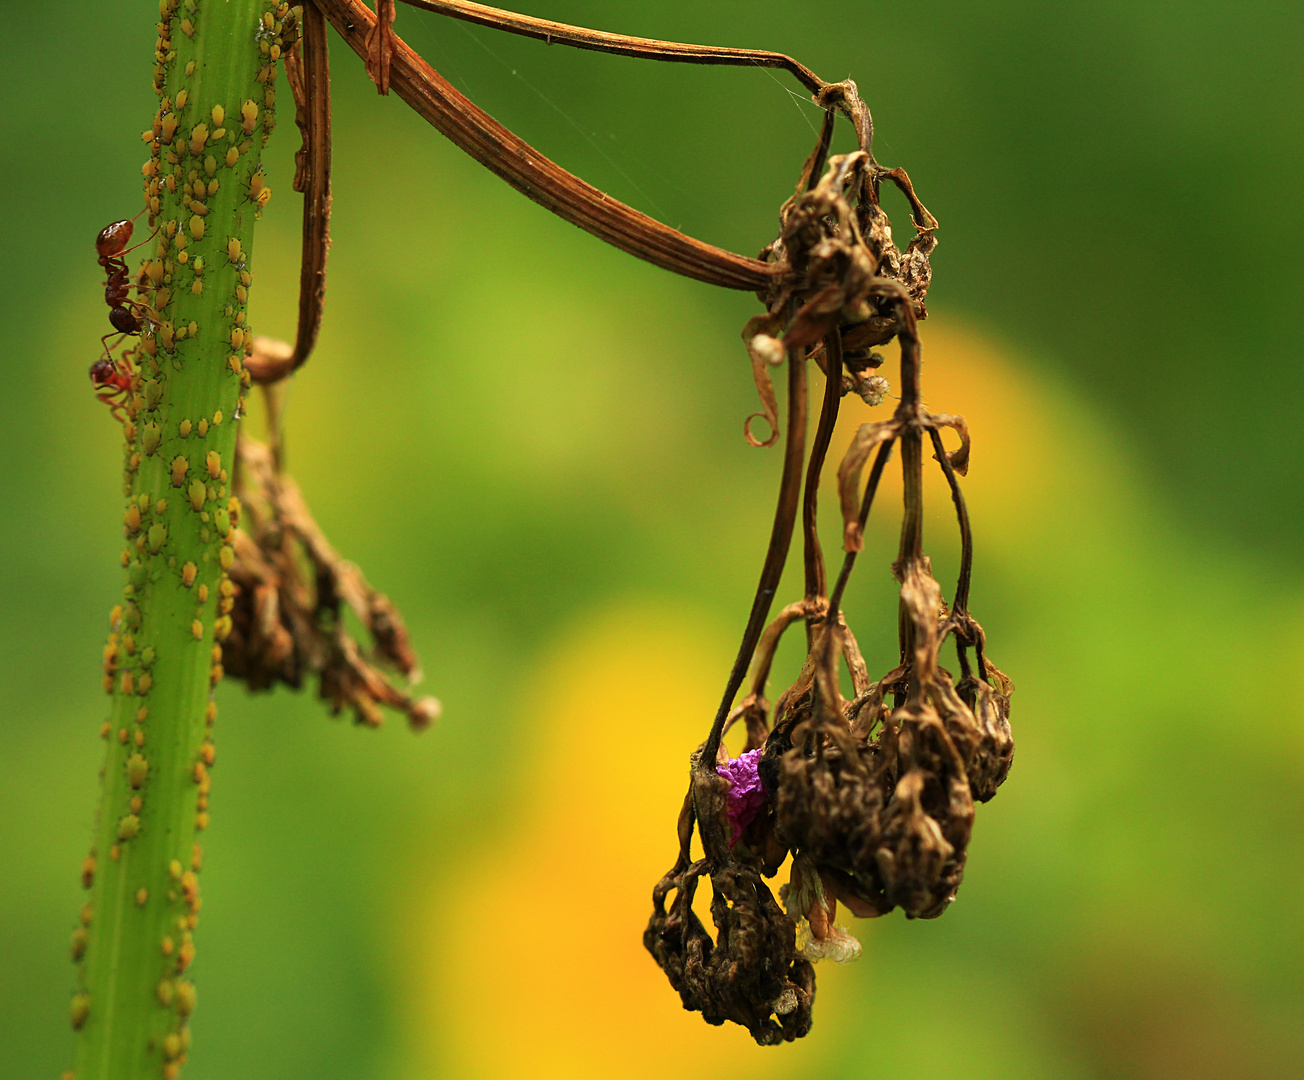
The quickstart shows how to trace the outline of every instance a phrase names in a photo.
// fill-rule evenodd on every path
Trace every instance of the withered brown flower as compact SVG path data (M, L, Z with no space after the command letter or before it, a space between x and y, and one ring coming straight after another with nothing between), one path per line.
M679 819L679 858L653 892L653 914L643 940L685 1003L711 1022L737 1021L762 1044L800 1037L809 1029L814 992L813 960L855 958L860 944L836 922L839 902L857 917L875 917L899 907L910 917L935 918L954 900L962 880L976 802L989 800L1008 773L1013 750L1008 719L1011 682L986 659L984 632L968 611L973 542L958 479L968 468L970 438L963 417L929 413L922 404L917 320L923 317L936 222L920 204L904 171L878 167L868 147L872 123L851 82L822 93L830 114L793 198L782 207L780 237L763 255L781 269L762 298L768 309L744 330L768 435L759 439L749 417L744 434L753 445L770 445L782 432L769 369L787 363L788 393L784 463L771 542L737 660L709 736L692 757L690 789ZM840 607L880 479L895 446L900 445L905 494L899 554L892 568L899 582L898 664L873 682ZM861 426L838 469L845 557L833 589L828 588L817 530L817 491L841 396L851 391L876 402L884 395L880 355L870 350L896 337L901 347L900 402L889 420ZM950 488L961 532L961 572L954 599L948 607L922 548L923 442L926 435ZM776 703L772 728L764 692L778 640L797 621L806 624L807 656L801 672ZM801 507L806 595L764 625ZM904 253L897 249L877 195L884 179L898 185L910 202L916 234ZM862 142L856 153L827 157L833 105L850 115ZM824 373L823 403L809 456L805 452L807 360ZM711 880L714 938L691 908L701 878ZM721 738L738 721L747 727L743 758L730 763ZM781 911L763 878L774 876L790 854L792 868ZM947 638L956 641L959 683L939 662ZM742 780L754 754L763 800ZM948 454L940 436L945 427L957 431L961 446ZM749 664L753 672L750 693L733 705ZM851 701L842 696L840 677L844 664L854 689ZM747 800L745 818L735 806L731 827L730 799ZM695 827L704 857L689 857Z
M279 683L298 689L309 676L318 678L318 694L337 713L349 707L358 723L374 727L383 722L382 705L404 712L413 730L422 730L440 715L440 703L433 697L415 697L383 673L386 667L412 683L421 676L401 615L385 595L373 588L355 565L339 557L311 515L295 482L280 469L272 449L241 432L238 443L235 487L243 507L242 525L234 534L235 559L229 573L233 589L229 602L232 626L222 654L227 674L243 680L250 690L265 690ZM346 608L364 625L372 641L369 653L351 635L343 613Z

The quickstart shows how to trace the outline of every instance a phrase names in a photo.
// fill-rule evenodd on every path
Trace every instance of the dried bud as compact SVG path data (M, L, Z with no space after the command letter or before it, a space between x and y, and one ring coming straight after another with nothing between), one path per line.
M858 395L870 406L877 406L885 400L890 390L890 384L886 378L876 375L871 375L863 378L856 384L855 389Z
M786 350L782 340L763 333L754 336L748 343L748 347L753 356L769 366L778 366L782 364L786 356Z

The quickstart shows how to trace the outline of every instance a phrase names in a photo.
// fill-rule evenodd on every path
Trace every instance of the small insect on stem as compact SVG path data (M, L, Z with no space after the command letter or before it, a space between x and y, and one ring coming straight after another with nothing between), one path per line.
M115 359L110 355L97 359L90 367L89 374L98 400L108 405L113 416L121 423L126 423L123 411L126 395L131 391L135 375L134 370L127 354Z
M141 302L130 299L131 284L124 255L148 242L149 238L131 247L127 247L133 232L135 220L144 212L143 208L133 219L113 222L100 231L95 242L99 265L106 269L105 300L110 309L109 318L113 330L102 337L106 360L112 361L112 355L108 340L115 332L121 335L139 334L143 321L150 321L150 309Z

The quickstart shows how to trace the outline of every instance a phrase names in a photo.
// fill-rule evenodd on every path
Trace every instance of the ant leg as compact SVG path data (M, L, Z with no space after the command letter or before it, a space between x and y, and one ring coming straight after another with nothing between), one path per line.
M105 351L105 358L114 361L116 367L116 362L112 354L112 349L117 347L126 336L125 333L120 334L117 341L115 341L111 347L106 343L108 338L112 337L116 331L111 331L102 337L101 341Z
M142 325L147 324L156 330L160 324L156 311L142 300L126 300L123 306L127 307Z
M131 246L123 250L118 257L120 258L142 246L147 244L156 237L162 226L155 226L152 232L146 238Z
M97 399L109 407L112 416L120 423L125 423L125 417L123 413L123 403L114 400L122 391L116 390L106 390L95 395Z
M116 360L114 365L117 373L129 380L134 380L136 373L130 358L130 354L131 350L125 350ZM124 387L123 392L126 392Z

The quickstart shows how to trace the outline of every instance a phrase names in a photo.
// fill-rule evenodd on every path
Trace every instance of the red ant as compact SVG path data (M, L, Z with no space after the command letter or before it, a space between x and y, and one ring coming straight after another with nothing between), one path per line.
M105 354L91 365L89 374L98 399L108 405L115 419L124 422L122 410L125 396L131 388L135 373L127 354L115 360L107 340L116 332L123 336L140 333L143 321L150 322L149 310L144 304L129 299L131 288L125 254L148 241L127 248L139 212L134 219L113 222L100 231L96 240L97 261L107 272L105 299L110 309L109 318L114 330L102 337Z
M128 358L125 354L116 361L109 356L101 357L90 366L90 378L95 389L97 399L109 406L112 415L120 422L126 423L123 414L124 399L131 389L134 379L134 371Z
M123 335L140 334L142 318L149 322L148 310L141 302L128 300L131 289L128 267L123 256L130 251L147 243L148 239L128 249L135 221L143 210L134 219L117 221L102 229L95 240L99 264L106 269L105 300L110 309L109 319L115 331ZM112 335L112 331L101 339L107 357L112 355L106 341Z

